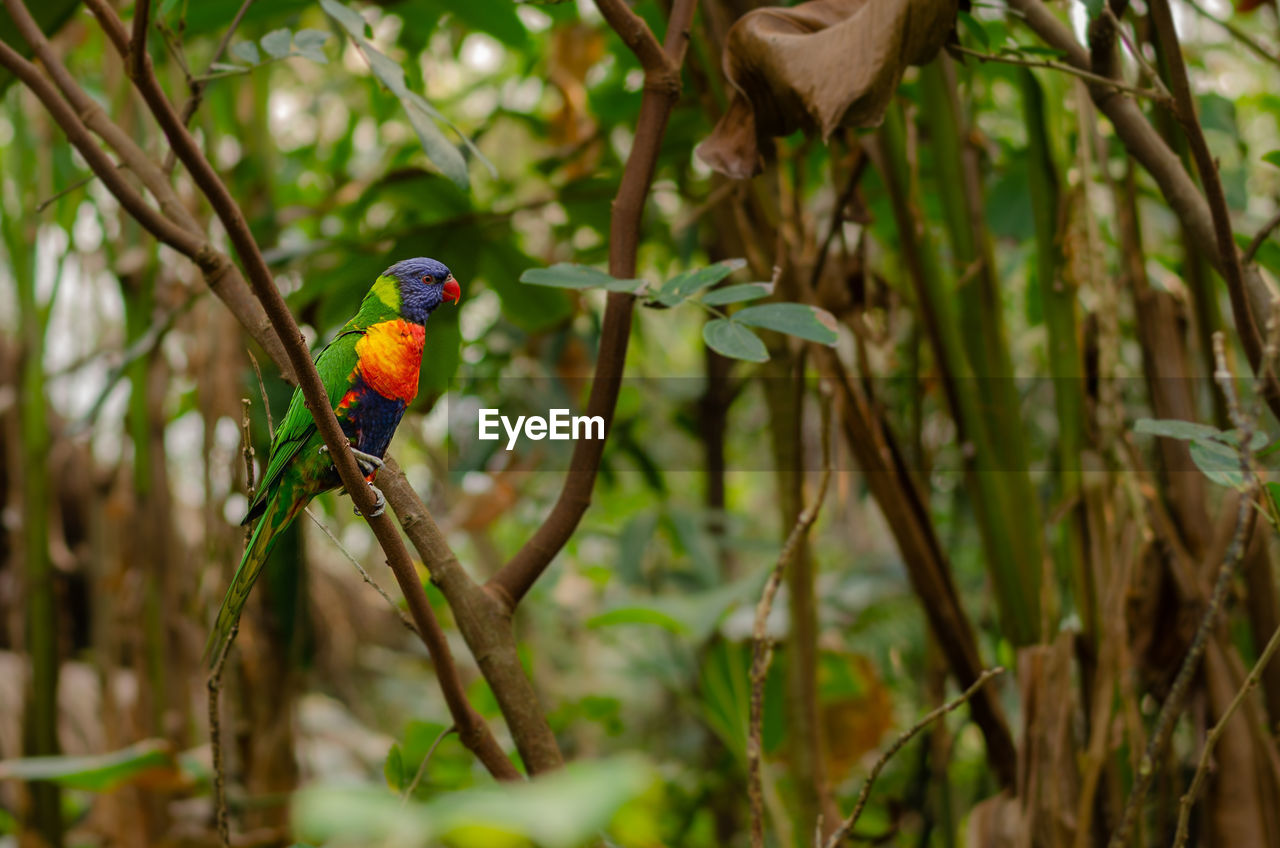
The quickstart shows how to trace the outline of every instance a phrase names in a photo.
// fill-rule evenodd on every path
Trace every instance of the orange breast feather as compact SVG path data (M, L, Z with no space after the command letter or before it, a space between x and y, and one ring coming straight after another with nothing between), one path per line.
M356 370L368 385L384 397L409 403L416 397L425 331L423 326L402 320L394 320L372 325L354 347L358 358Z

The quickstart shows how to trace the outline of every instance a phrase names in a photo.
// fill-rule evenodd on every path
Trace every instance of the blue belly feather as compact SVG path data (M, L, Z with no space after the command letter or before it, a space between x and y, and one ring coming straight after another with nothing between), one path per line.
M340 423L344 432L359 450L383 458L407 405L403 401L384 397L358 378L357 385L351 391L356 395L345 411L346 415L340 417Z

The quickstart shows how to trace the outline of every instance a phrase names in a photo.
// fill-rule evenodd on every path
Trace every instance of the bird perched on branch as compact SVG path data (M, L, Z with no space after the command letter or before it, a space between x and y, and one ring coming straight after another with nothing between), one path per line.
M384 510L385 498L372 482L407 405L416 397L427 318L444 301L458 302L461 287L445 265L428 257L397 262L378 277L355 315L314 360L339 424L350 442L355 457L376 497L378 515ZM219 611L204 653L211 667L225 651L245 603L278 534L287 527L315 496L341 484L302 393L297 390L273 439L267 469L243 523L258 521Z

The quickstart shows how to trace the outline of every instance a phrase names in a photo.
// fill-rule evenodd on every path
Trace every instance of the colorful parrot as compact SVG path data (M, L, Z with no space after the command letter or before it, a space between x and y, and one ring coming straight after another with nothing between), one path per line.
M356 314L314 360L336 416L377 499L377 515L384 511L385 499L372 482L407 405L416 397L427 317L444 301L458 302L461 287L445 265L428 257L397 262L378 277ZM340 480L300 390L294 392L287 413L275 434L266 471L243 524L258 521L220 609L204 653L211 666L223 652L249 594L271 550L278 533L285 529L317 494L340 486Z

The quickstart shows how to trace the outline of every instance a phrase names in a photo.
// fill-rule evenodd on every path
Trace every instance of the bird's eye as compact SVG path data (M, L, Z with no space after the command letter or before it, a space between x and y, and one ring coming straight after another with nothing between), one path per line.
M422 284L427 284L428 282L428 277L424 275L421 279Z

